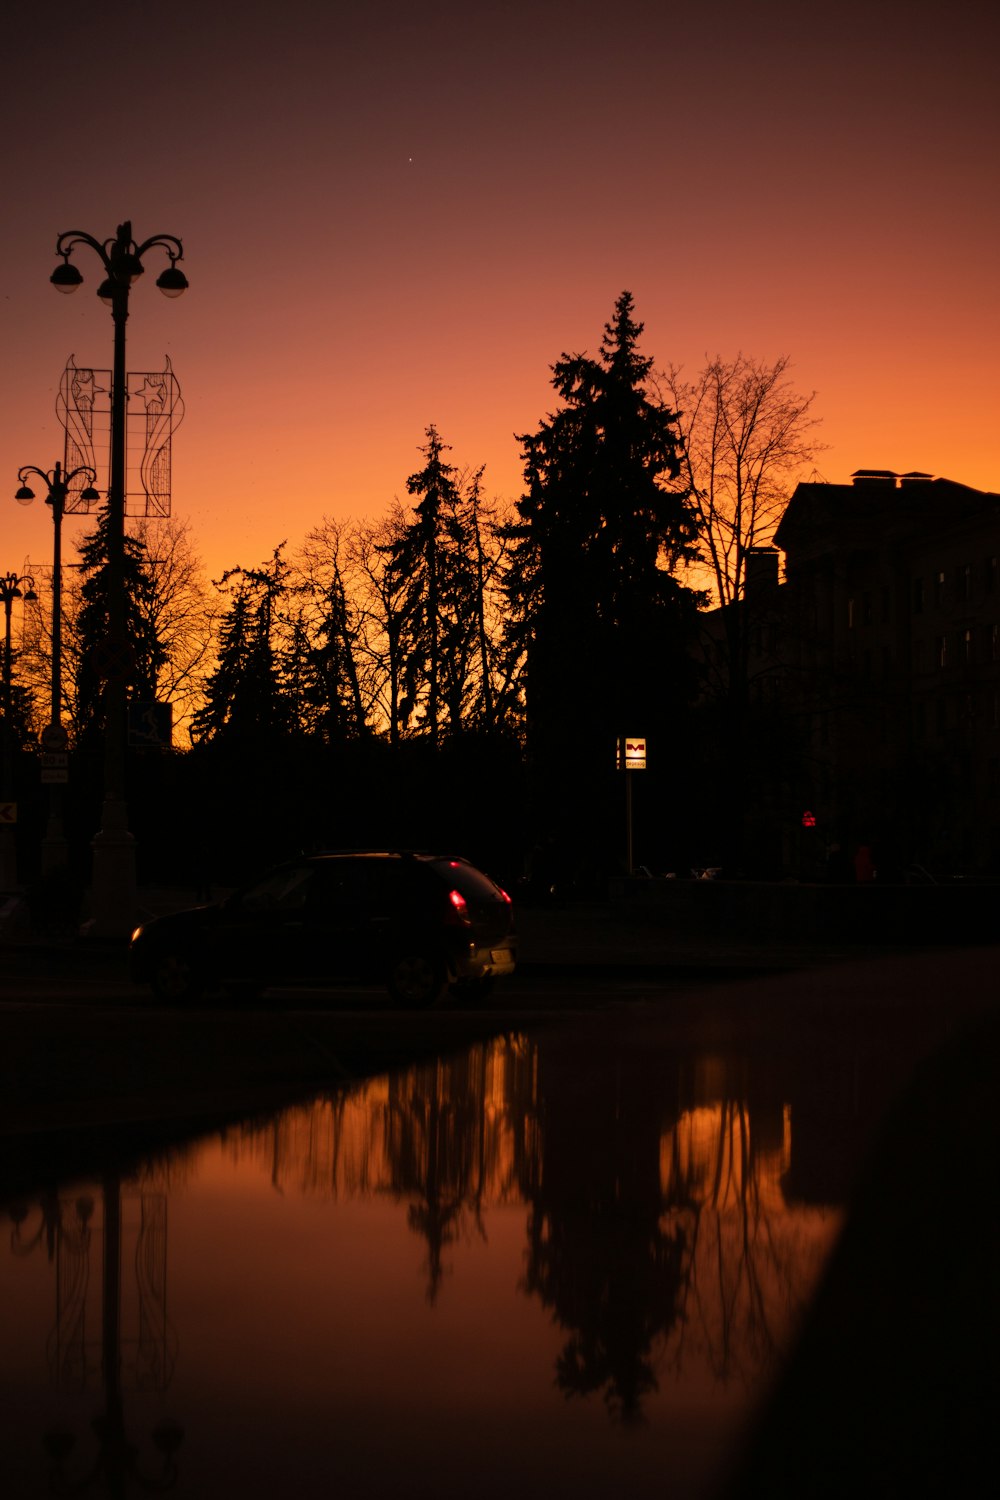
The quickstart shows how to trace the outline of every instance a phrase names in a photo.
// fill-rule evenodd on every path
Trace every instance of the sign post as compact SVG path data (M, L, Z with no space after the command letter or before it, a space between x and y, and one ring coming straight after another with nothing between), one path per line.
M626 737L623 742L620 738L617 745L617 768L625 770L627 854L627 873L630 877L633 872L633 828L632 805L632 779L628 772L646 769L646 738ZM624 758L621 752L624 743Z

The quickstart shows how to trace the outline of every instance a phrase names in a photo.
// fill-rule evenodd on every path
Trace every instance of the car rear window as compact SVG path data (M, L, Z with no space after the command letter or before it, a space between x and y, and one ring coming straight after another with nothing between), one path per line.
M474 867L460 860L439 859L431 862L433 868L449 883L450 887L457 890L468 900L479 902L503 900L503 895L498 886L488 877Z

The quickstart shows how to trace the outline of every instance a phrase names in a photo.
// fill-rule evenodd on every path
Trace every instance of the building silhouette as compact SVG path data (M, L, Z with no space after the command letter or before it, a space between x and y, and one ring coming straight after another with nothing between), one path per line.
M841 878L852 878L854 855L869 847L879 880L947 878L1000 872L1000 495L925 474L859 469L850 484L802 483L795 489L770 546L748 552L745 593L737 632L721 609L705 615L707 677L726 678L725 691L744 701L751 736L769 736L774 774L758 776L748 795L747 821L753 838L770 848L769 865L808 878L829 878L832 858L841 856ZM784 580L779 579L779 553L784 553Z

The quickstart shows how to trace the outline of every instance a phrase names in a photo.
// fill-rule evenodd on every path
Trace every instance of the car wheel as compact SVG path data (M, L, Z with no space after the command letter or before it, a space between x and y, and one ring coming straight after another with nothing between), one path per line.
M440 997L446 988L446 975L444 967L440 961L420 953L405 953L394 959L389 970L388 981L389 994L399 1004L410 1007L429 1006Z
M157 961L152 973L150 982L155 997L159 1002L170 1005L193 1004L201 998L204 986L202 978L189 955L179 951L165 953Z

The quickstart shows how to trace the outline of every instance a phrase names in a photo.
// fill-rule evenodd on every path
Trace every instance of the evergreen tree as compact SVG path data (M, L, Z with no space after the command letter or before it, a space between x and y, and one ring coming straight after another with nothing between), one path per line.
M11 748L24 748L33 742L44 720L41 719L35 697L30 688L17 681L18 669L21 653L12 649L10 668L11 672L9 740ZM0 704L0 743L9 729L4 723L3 708Z
M514 552L508 579L508 646L524 660L527 746L540 776L548 806L562 794L566 819L574 818L606 768L613 766L615 740L623 734L649 733L667 701L674 710L683 691L688 626L698 597L674 578L675 565L697 556L695 523L687 492L680 484L680 443L676 415L646 387L654 363L637 351L643 325L634 320L631 293L619 296L596 359L583 354L565 355L553 366L552 384L563 404L531 434L521 436L527 490L517 504L518 520L508 529Z
M404 613L405 645L401 718L414 718L425 728L433 745L437 745L443 723L450 717L453 728L460 724L463 677L460 663L463 631L460 607L456 607L456 586L464 539L459 514L461 499L457 470L443 458L447 448L433 424L426 429L427 444L420 449L426 460L424 467L407 478L408 493L419 497L411 520L390 547L391 568L407 580Z
M319 615L302 607L292 623L289 645L286 655L289 690L295 706L295 717L305 732L330 746L361 737L366 728L366 718L354 650L356 631L339 571L335 569L333 577L318 596Z
M76 615L73 645L77 736L84 740L104 728L105 718L102 697L106 652L110 649L120 651L124 646L127 659L126 691L130 700L155 700L158 676L168 657L156 625L155 585L144 541L128 532L124 535L123 582L125 597L125 642L108 642L109 596L109 517L106 507L99 514L97 526L80 546L80 606Z
M470 732L495 731L511 697L509 682L504 681L499 622L503 615L498 577L508 544L495 507L483 500L482 467L464 475L444 459L446 448L433 424L426 429L425 466L407 479L408 492L420 498L409 520L398 515L391 543L385 549L385 581L391 595L399 585L403 590L402 608L395 621L397 648L402 665L399 719L426 733L434 745Z
M250 570L239 566L225 572L215 586L232 596L220 628L217 665L204 685L204 703L192 720L192 738L199 741L239 740L242 744L277 739L295 730L294 696L289 692L278 643L279 607L288 589L288 565L281 555L284 542L276 548L267 566Z
M352 618L352 610L339 569L335 569L323 599L324 610L318 641L312 644L309 655L310 679L308 702L317 714L319 732L329 744L360 737L366 731L366 719L355 655L357 627Z

